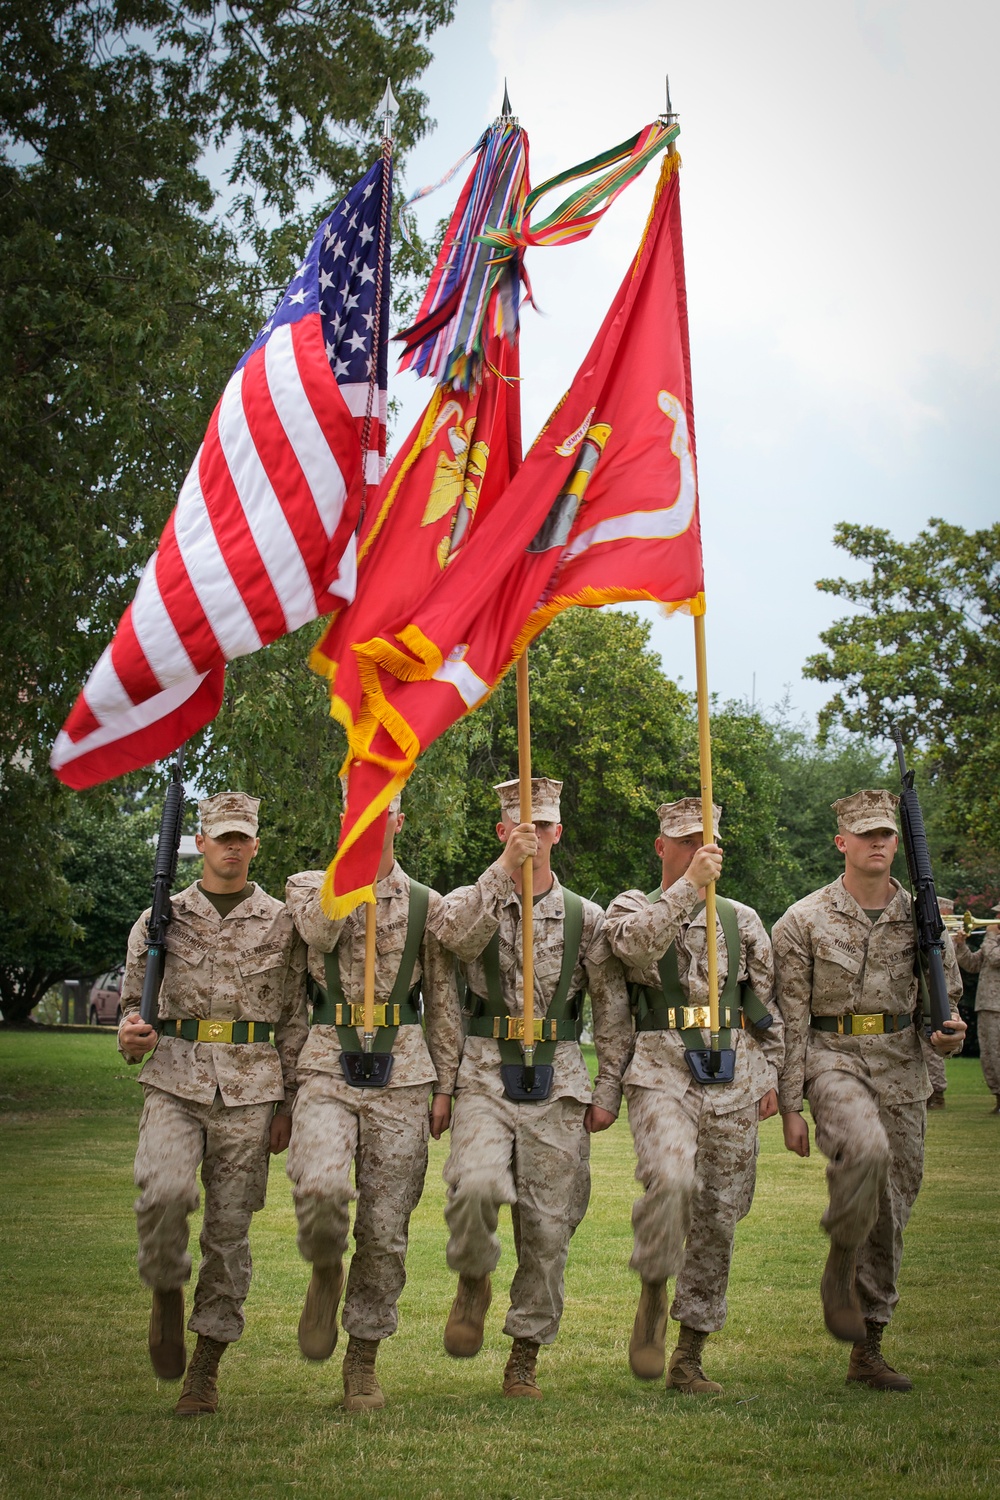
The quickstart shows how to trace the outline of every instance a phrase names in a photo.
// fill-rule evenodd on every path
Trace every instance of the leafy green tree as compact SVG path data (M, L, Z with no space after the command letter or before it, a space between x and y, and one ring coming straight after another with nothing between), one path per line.
M882 739L896 722L910 747L919 744L930 775L946 786L954 843L964 839L984 853L996 849L1000 810L1000 523L974 533L937 518L909 544L896 541L885 529L841 524L835 529L836 544L869 570L862 580L822 579L817 587L855 605L855 611L820 636L828 650L809 658L804 675L841 686L823 710L821 730L835 724Z
M0 1006L8 1025L24 1021L52 984L63 979L88 979L124 959L128 934L137 916L148 905L157 819L150 809L136 809L127 803L109 809L107 802L83 797L73 801L60 841L60 875L67 889L67 902L60 912L36 902L14 917L6 908L0 915ZM34 850L28 849L21 870L32 869Z
M0 374L0 658L0 888L13 918L42 901L52 924L72 922L73 906L57 846L70 800L50 783L47 760L52 740L132 593L231 369L285 281L312 223L371 162L381 129L373 117L389 74L400 103L396 148L402 154L426 128L426 99L414 84L430 58L426 40L452 14L452 0L304 0L296 6L158 0L0 0L0 337L6 356ZM229 213L208 180L209 168L225 174ZM32 888L20 875L22 850L35 850Z

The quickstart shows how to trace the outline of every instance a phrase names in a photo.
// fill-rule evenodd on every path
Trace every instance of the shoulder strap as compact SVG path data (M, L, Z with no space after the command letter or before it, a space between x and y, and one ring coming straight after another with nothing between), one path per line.
M562 964L557 986L546 1012L548 1018L561 1019L566 1017L572 976L578 959L583 930L583 902L578 894L564 887L564 923Z
M411 879L410 884L407 933L403 952L388 1003L402 1005L410 991L413 972L424 933L429 903L429 888Z

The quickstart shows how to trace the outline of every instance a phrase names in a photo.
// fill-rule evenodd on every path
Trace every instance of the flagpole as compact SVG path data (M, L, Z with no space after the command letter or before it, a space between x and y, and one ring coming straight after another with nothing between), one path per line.
M704 845L714 843L712 767L704 612L694 615L699 752L702 810L702 834ZM716 891L714 881L706 884L705 911L711 1046L712 1053L718 1055L720 1026L716 921Z
M523 1027L525 1087L529 1090L534 1086L534 985L533 962L533 859L528 855L521 867ZM516 665L519 790L519 819L522 824L532 822L530 707L528 668L528 652L526 647Z
M364 501L358 525L360 529L369 490L368 455L374 408L378 387L382 307L385 263L388 244L388 210L392 163L392 117L399 110L389 78L379 108L383 115L382 161L383 166L371 360L366 410L362 434L362 473ZM377 874L372 890L372 901L366 904L363 1015L363 1068L366 1076L371 1076L375 1035L374 1011L377 897Z

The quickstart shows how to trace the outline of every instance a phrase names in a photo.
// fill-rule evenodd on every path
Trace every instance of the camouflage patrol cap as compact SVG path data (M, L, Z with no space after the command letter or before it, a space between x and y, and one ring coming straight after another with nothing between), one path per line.
M663 804L657 810L662 837L680 838L695 834L702 834L703 828L702 803L700 798L690 797L668 804ZM714 837L718 838L722 809L713 802L712 807Z
M885 789L865 789L837 800L831 806L837 815L839 833L861 834L876 830L896 831L896 809L900 800L897 795Z
M390 814L398 815L401 808L401 794L397 793L392 799L388 806L388 810ZM340 781L343 803L345 810L347 805L347 799L348 779L346 775L340 775Z
M541 776L531 780L531 817L533 822L560 822L560 798L563 782ZM516 779L495 785L493 789L498 795L504 820L516 825L520 822L520 781Z
M261 800L240 792L225 791L200 801L199 806L202 833L216 838L225 833L237 832L256 839L258 831L258 812Z
M942 916L954 914L954 901L950 898L938 897L938 905Z

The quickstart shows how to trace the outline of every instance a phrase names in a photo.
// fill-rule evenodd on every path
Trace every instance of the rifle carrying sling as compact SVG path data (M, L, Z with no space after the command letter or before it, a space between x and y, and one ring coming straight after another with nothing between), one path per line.
M773 1023L771 1014L747 982L739 983L740 947L738 921L733 903L717 895L716 909L727 949L727 976L719 1001L719 1049L721 1054L731 1054L730 1064L719 1073L709 1074L692 1060L706 1053L701 1033L709 1024L709 1005L690 1005L680 982L675 941L671 943L658 962L660 989L639 985L630 986L638 1031L671 1029L679 1031L692 1071L699 1082L731 1081L735 1056L731 1032L747 1023L764 1030ZM651 904L659 898L660 887L646 896ZM692 915L698 915L704 908L704 902L699 902Z
M511 1092L511 1070L520 1071L524 1065L521 1044L524 1039L524 1019L510 1014L502 995L499 954L499 932L494 933L482 956L488 992L485 998L468 991L465 1011L469 1035L494 1039L498 1042L505 1095L520 1102L539 1102L548 1096L551 1086L556 1043L561 1040L578 1041L582 1027L582 993L570 994L572 975L578 959L583 930L583 903L579 895L563 887L564 907L563 952L559 978L545 1017L534 1020L536 1084L530 1092Z
M376 1028L373 1054L380 1057L392 1052L399 1026L419 1023L419 984L409 987L424 931L429 903L429 888L411 879L410 884L406 939L388 1002L375 1005ZM316 999L310 1024L333 1025L336 1029L341 1048L345 1077L352 1086L385 1086L391 1072L391 1057L361 1085L354 1060L365 1056L359 1048L356 1027L363 1024L363 1005L347 1003L340 976L338 955L335 950L324 955L326 989L315 986Z

